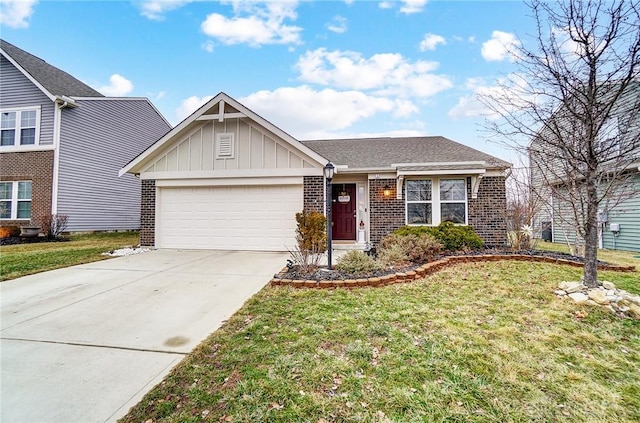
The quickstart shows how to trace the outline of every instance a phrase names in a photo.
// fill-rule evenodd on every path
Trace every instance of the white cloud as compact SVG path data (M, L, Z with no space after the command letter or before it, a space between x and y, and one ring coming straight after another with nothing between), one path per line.
M329 30L336 33L341 33L339 34L346 32L347 28L347 19L341 16L335 16L326 26Z
M369 118L379 113L383 113L397 117L408 117L419 110L408 100L392 99L371 95L357 91L338 91L327 88L320 90L316 90L306 85L295 87L282 87L272 91L259 91L239 100L240 102L275 124L300 139L323 138L327 135L344 129L363 119Z
M215 45L214 45L213 41L209 40L208 40L201 45L202 49L210 53L212 53L214 50Z
M109 85L98 88L98 91L107 96L119 97L124 96L131 92L134 87L131 81L130 81L121 75L117 74L113 74L109 80Z
M231 18L215 13L210 14L201 25L202 31L211 37L229 45L245 43L255 47L266 44L300 44L301 27L285 24L285 20L293 20L297 18L296 10L297 2L267 2L263 3L250 1L233 1L233 7L235 16Z
M491 39L482 44L481 54L483 58L488 61L501 61L507 59L514 61L517 56L516 53L516 48L521 44L514 34L500 31L493 31Z
M374 90L376 94L415 97L428 97L451 87L452 83L447 77L431 73L439 67L437 62L422 61L410 62L400 54L388 53L377 54L365 59L360 53L347 51L328 51L323 48L306 52L295 65L300 73L299 79L305 82L332 86L343 89L366 90Z
M522 75L516 74L511 74L496 81L491 85L487 85L483 79L479 78L472 78L468 79L465 85L471 92L470 94L460 97L457 104L447 113L449 117L455 119L473 117L484 117L488 119L496 119L500 118L500 114L488 107L485 103L489 101L494 102L499 102L504 113L508 113L519 108L524 107L532 101L536 101L527 90L527 84L526 80Z
M426 33L424 37L419 46L421 51L431 50L435 50L438 44L446 44L445 38L439 35L434 34L430 33Z
M389 9L393 7L392 3L389 1L382 1L378 3L379 7L379 8L384 9Z
M176 110L176 115L178 122L183 120L194 112L200 107L213 98L213 96L208 96L200 97L196 96L192 96L185 99L181 102L179 106Z
M190 3L193 0L147 0L139 3L139 7L142 15L150 19L155 20L163 20L165 13L170 11L181 7L186 4Z
M428 0L402 0L403 5L400 9L401 13L409 14L418 13L422 11Z
M27 28L29 25L29 19L34 11L34 6L39 2L36 0L0 0L0 24L13 28Z

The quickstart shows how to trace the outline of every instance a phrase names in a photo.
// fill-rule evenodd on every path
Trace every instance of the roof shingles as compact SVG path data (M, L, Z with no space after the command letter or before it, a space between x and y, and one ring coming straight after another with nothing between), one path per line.
M473 162L485 162L487 168L497 168L501 169L509 167L509 163L490 155L451 140L440 136L432 136L428 137L378 138L315 140L300 141L305 145L337 165L347 166L351 169L380 169L391 168L391 164L430 163Z
M0 39L0 47L4 53L11 57L23 70L29 74L45 89L51 94L55 96L84 97L105 97L103 95L89 86L67 73L49 64L45 61L5 41Z

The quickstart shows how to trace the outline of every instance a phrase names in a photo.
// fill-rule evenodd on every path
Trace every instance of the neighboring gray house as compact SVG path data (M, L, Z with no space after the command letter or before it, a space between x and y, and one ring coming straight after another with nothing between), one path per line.
M402 225L437 225L444 221L473 226L487 245L506 245L506 207L505 174L510 164L487 154L442 137L379 138L343 140L299 141L224 93L220 93L196 111L123 168L120 174L137 174L142 180L142 207L141 244L163 248L185 248L284 251L295 246L296 213L304 209L325 212L325 181L322 168L330 161L335 165L332 212L333 238L337 243L363 247L365 242L379 243L384 236Z
M624 194L615 191L601 203L598 213L598 222L599 248L640 252L640 146L640 81L634 81L617 100L613 113L613 118L603 127L600 145L612 147L612 158L619 154L620 158L602 162L602 166L613 166L616 172L623 171L623 177L628 179L629 183L624 188ZM533 223L536 236L558 243L575 245L577 236L573 216L575 210L564 195L563 186L558 182L566 175L561 160L539 140L533 140L530 146L531 182L533 188L534 198L539 208ZM608 182L605 178L599 190ZM572 132L571 128L561 128L567 131ZM579 235L576 243L582 243ZM571 133L566 137L571 140Z
M54 214L69 215L67 231L82 231L138 229L140 225L140 182L134 175L118 176L119 169L172 128L147 98L114 98L105 96L63 71L5 41L0 39L0 111L1 121L0 160L0 225L39 226L42 216Z

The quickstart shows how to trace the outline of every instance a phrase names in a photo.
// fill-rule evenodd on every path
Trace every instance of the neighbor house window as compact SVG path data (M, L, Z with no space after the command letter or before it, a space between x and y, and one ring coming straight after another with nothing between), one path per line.
M440 221L443 222L448 221L459 224L466 224L466 179L440 179L439 183L440 201Z
M40 109L5 110L0 111L0 146L10 146L33 145L38 143L39 115Z
M23 219L27 220L31 218L31 203L32 181L14 181L12 182L0 182L0 219L7 219L16 220Z
M425 225L429 225L433 223L432 202L432 180L408 180L406 183L406 202L407 224Z

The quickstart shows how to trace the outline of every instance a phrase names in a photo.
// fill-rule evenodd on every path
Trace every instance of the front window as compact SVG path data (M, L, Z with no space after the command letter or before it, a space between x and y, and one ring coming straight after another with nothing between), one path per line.
M38 143L39 109L26 109L22 110L0 111L0 146L9 146L34 145Z
M466 184L465 179L441 179L439 187L440 189L440 221L442 222L449 221L458 224L466 224Z
M420 180L407 180L405 185L406 193L406 224L411 225L436 225L442 222L450 221L456 224L467 224L467 201L466 182L465 178L456 179L452 178L435 178Z
M408 180L406 185L407 217L407 224L414 224L418 225L423 224L429 225L433 223L432 208L432 180Z
M16 181L14 182L0 182L0 219L23 220L27 220L31 218L32 181Z

